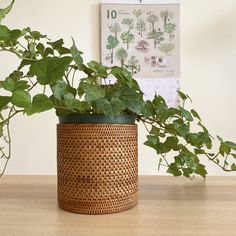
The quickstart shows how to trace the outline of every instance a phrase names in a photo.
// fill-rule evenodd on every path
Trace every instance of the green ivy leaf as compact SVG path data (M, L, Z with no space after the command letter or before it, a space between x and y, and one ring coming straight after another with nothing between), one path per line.
M164 142L164 146L168 148L170 148L174 150L178 150L179 149L178 144L179 141L177 137L171 136L172 137L167 137L166 141Z
M101 98L96 101L96 105L98 113L99 113L107 115L111 115L112 118L113 116L113 112L111 104L107 98L103 97Z
M71 107L74 101L74 95L72 93L68 92L66 92L63 97L65 101L65 104L67 107Z
M155 149L156 150L157 149L157 145L159 142L159 138L156 136L150 135L145 136L147 137L147 141L143 144L145 145Z
M39 113L49 110L53 108L53 104L52 102L46 95L42 94L38 94L34 96L33 99L31 107L27 113L29 115L31 115L35 113Z
M183 137L187 137L186 136L189 132L189 127L186 123L185 125L181 120L177 120L173 121L173 127L174 129L178 134L179 135Z
M85 95L85 99L90 105L93 101L94 102L99 99L105 97L105 90L103 89L98 85L94 85L86 83L83 84Z
M98 111L99 112L106 115L111 115L111 117L114 117L114 115L119 114L125 107L124 103L120 99L115 97L110 100L110 102L107 98L103 97L105 98L101 98L96 101L96 104Z
M73 44L71 48L70 49L71 54L73 58L77 65L79 65L83 64L83 58L81 56L83 53L76 48L78 47L76 47L74 39L72 37Z
M21 107L27 109L27 110L30 109L31 105L31 97L29 93L25 91L21 90L16 90L18 91L13 92L12 98L11 100L12 104L18 107Z
M73 102L72 106L70 106L74 109L75 109L81 113L85 113L86 111L91 110L91 107L87 102L78 100L79 99L75 99Z
M5 108L6 105L11 101L11 97L7 96L0 96L0 109L1 111L4 107Z
M142 112L143 116L147 118L155 115L155 111L153 107L153 105L151 101L147 100L145 103L144 107Z
M42 35L39 31L32 31L30 32L29 32L33 39L38 40L40 40L42 38L46 38L47 36L46 35Z
M102 65L102 64L95 61L91 61L88 63L87 64L92 71L95 72L98 77L106 78L108 75L107 70L108 68Z
M205 154L206 152L204 150L197 148L195 149L194 150L195 154Z
M186 94L182 93L184 92L178 91L177 90L179 97L180 95L180 98L184 101L188 99L192 102L191 98Z
M236 164L233 163L231 166L231 170L234 171L236 171Z
M225 145L226 145L231 149L235 150L236 152L236 143L229 141L225 141Z
M15 1L16 0L11 0L13 1L9 4L11 5L9 5L5 8L4 9L0 9L0 25L2 20L9 12L10 12L12 8Z
M177 166L176 163L171 163L168 169L167 168L167 173L169 173L176 177L179 176L183 175L182 174L182 173Z
M224 155L224 153L229 154L231 150L231 149L225 142L221 142L219 149L219 150L222 155Z
M4 82L3 80L2 87L6 90L12 92L16 90L24 90L28 88L28 82L23 80L18 80L15 78L8 77Z
M141 114L144 108L145 104L143 100L142 94L129 88L125 86L124 87L121 91L120 97L119 98L124 102L126 109L130 110L130 111L135 113L137 114Z
M193 116L201 121L201 119L198 113L193 109L191 109L191 112Z
M123 111L125 109L125 105L123 101L117 97L113 97L110 101L112 107L113 113L114 114L120 114L122 110Z
M23 67L33 64L33 61L25 59L23 60L22 60L19 67L18 66L18 70L21 70Z
M60 57L62 58L56 57L47 57L33 63L30 68L30 72L34 75L37 76L37 80L41 85L45 85L54 83L62 78L72 59L71 57Z
M195 173L200 175L201 176L205 179L206 179L207 172L205 166L201 164L198 164L196 169L195 172Z
M160 129L154 126L153 125L150 131L150 134L159 135L160 131Z
M37 49L39 54L42 56L43 56L45 48L43 44L42 43L38 43L36 46L36 50Z
M190 112L185 109L181 107L180 108L180 109L182 117L186 118L185 119L189 121L193 121L193 118Z
M0 26L0 41L5 41L10 39L11 33L11 32L8 28L8 27L1 25Z
M62 47L64 43L63 39L59 39L59 40L52 42L50 42L46 43L52 47L52 48L56 50L57 49L61 48Z
M44 58L45 58L49 55L54 55L53 49L49 47L47 47L47 49L46 47L42 56Z
M67 90L67 85L65 81L61 80L62 81L57 81L55 84L51 85L51 87L54 97L58 99L62 99L63 97L63 96Z

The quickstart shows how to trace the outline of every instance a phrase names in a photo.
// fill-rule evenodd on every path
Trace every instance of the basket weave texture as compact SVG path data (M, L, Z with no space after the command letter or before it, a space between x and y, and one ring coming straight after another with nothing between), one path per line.
M57 158L58 180L58 203L61 208L73 212L87 214L102 214L113 213L129 209L137 204L138 192L138 169L137 146L137 126L128 124L57 124Z

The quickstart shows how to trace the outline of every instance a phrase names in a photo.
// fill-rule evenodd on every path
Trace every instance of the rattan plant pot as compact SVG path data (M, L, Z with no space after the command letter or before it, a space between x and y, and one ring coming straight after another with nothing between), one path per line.
M129 209L137 204L138 192L138 170L137 147L137 126L134 124L123 124L120 122L115 124L111 122L105 123L98 119L100 123L91 123L95 121L89 118L90 123L86 123L86 119L81 123L68 123L63 119L59 119L64 122L57 125L57 160L58 182L58 203L61 208L71 212L87 214L102 214L113 213Z

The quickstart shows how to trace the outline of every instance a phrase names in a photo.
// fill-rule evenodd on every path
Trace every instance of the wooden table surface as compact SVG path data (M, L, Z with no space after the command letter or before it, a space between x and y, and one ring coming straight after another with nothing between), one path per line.
M208 177L207 181L203 181L199 179L192 181L182 178L151 176L143 176L139 177L139 203L137 207L127 211L114 214L96 216L76 214L64 211L57 206L56 191L56 176L4 176L0 180L0 236L74 236L92 235L95 236L110 236L114 235L125 236L130 236L134 235L141 236L152 235L191 236L198 235L207 236L209 235L232 236L236 235L236 177Z

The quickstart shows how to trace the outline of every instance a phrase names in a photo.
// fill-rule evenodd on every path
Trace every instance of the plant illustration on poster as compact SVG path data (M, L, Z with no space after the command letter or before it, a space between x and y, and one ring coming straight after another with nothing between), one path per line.
M124 66L128 68L141 87L144 91L147 98L151 98L156 94L162 95L170 106L178 106L178 98L177 91L179 88L180 66L179 11L179 4L125 4L103 3L101 9L101 41L102 63L108 66Z

